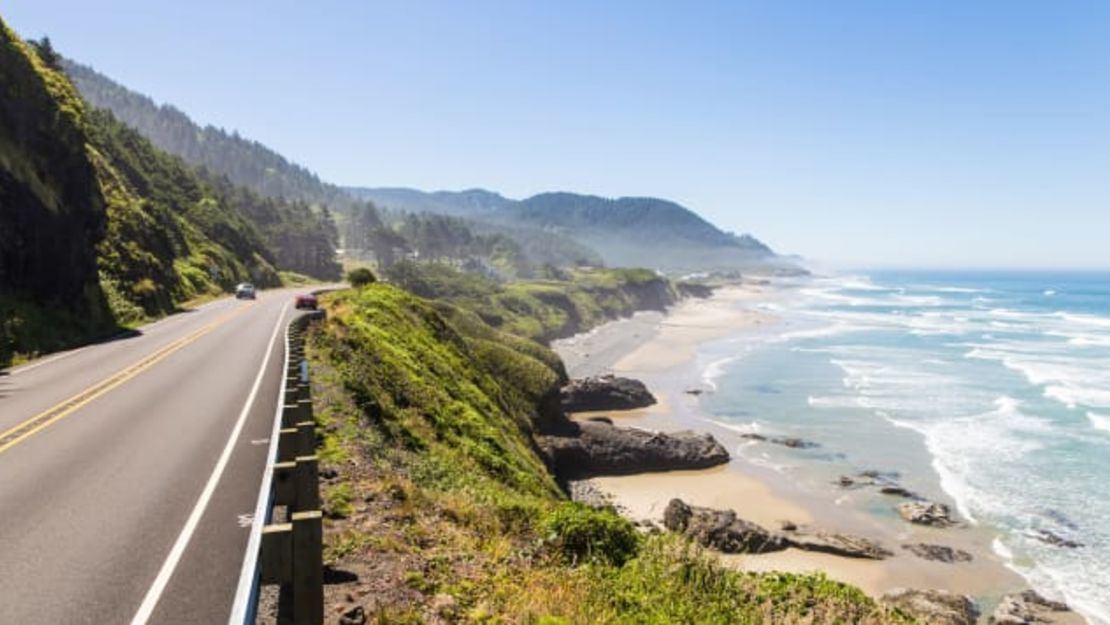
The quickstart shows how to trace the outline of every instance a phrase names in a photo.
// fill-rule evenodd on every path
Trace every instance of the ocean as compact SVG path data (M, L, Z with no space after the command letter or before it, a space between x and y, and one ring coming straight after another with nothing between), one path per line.
M1036 588L1051 596L1061 597L1095 624L1110 625L1110 273L877 273L872 275L813 278L793 282L778 296L760 306L781 320L765 331L704 345L698 357L704 385L713 391L702 396L700 412L724 427L811 440L820 446L803 450L754 443L742 446L739 453L751 461L780 471L802 487L828 493L830 475L855 473L870 469L896 475L902 484L927 497L950 503L967 522L996 533L992 549ZM1083 544L1075 549L1045 544L1043 531ZM892 506L876 499L872 513L894 517Z

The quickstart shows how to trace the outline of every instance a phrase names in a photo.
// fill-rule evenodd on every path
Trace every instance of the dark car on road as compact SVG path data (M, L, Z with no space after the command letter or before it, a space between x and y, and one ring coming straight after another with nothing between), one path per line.
M236 287L235 296L238 299L256 299L256 289L254 285L250 283L241 283Z
M295 301L295 309L317 310L318 306L317 298L311 294L301 294L296 296Z

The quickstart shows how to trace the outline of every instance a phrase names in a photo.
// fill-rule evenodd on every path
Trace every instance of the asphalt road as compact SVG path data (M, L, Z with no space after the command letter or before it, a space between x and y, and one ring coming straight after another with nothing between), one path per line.
M142 328L139 335L67 352L0 374L0 625L153 623L158 625L227 623L261 481L281 383L285 325L293 315L291 290L260 292L258 301L220 300Z

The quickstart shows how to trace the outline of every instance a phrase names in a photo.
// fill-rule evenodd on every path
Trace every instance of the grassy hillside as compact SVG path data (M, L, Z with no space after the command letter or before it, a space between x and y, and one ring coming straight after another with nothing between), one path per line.
M533 424L552 408L551 398L564 377L558 358L539 344L497 331L472 314L443 302L433 303L389 285L378 284L324 296L328 319L310 331L308 350L312 362L317 413L324 435L321 453L326 522L326 559L337 582L326 586L330 612L344 610L363 600L373 622L572 623L906 623L910 621L880 608L859 591L819 576L745 574L725 570L712 559L673 537L643 535L611 511L590 509L565 501L532 443Z
M448 301L474 312L486 323L496 328L544 343L590 329L606 321L630 315L637 310L661 310L678 299L671 282L646 269L573 269L552 271L547 279L530 280L501 283L473 274L463 274L445 266L431 263L400 262L388 269L384 275L396 284L420 296Z
M112 111L113 115L148 138L160 149L180 157L189 163L226 176L235 184L270 198L298 201L344 209L353 203L352 198L342 189L320 181L316 175L261 144L214 127L198 125L183 112L169 105L158 105L149 97L130 90L89 67L68 59L62 59L61 64L84 98L94 106Z

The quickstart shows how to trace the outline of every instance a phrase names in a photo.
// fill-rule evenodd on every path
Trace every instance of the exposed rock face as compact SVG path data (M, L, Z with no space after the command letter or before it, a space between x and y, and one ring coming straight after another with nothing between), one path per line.
M764 553L778 551L793 547L803 550L854 558L883 559L893 554L876 543L864 538L829 532L819 531L814 533L802 532L792 523L789 536L773 533L758 525L739 518L734 511L691 506L678 499L672 499L664 512L664 525L668 529L691 538L703 546L727 553Z
M936 561L945 563L968 562L973 559L971 554L965 551L941 545L923 543L903 544L902 548L925 560Z
M728 462L730 454L710 435L684 431L672 433L651 432L645 430L617 427L604 422L588 421L580 423L570 423L556 435L540 436L537 441L551 461L556 475L563 479L596 475L616 475L669 470L707 468Z
M703 546L727 553L765 553L785 550L789 545L783 537L774 535L757 525L738 518L733 511L690 506L678 499L671 499L664 513L664 524L667 529L688 536Z
M976 604L970 597L937 590L920 590L898 589L886 594L881 598L881 602L904 611L922 622L932 625L975 625L979 614Z
M915 501L899 504L897 509L901 517L910 523L942 528L957 524L950 516L950 511L947 505L940 503L925 501Z
M587 378L573 381L562 389L560 396L563 410L570 412L605 410L622 410L646 407L655 404L656 400L643 383L637 380L607 375L603 376Z
M1065 603L1047 599L1032 589L1020 593L1008 595L1004 597L988 621L990 625L1031 625L1041 623L1056 623L1059 616L1073 613Z

